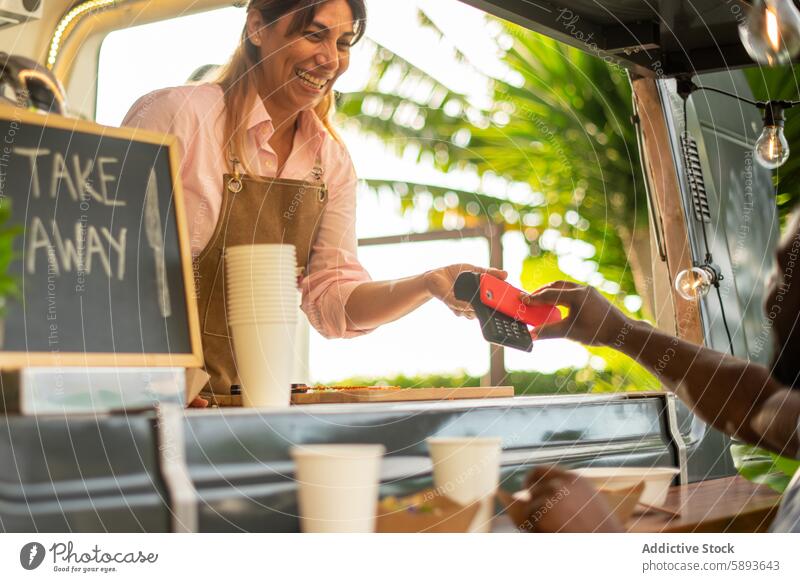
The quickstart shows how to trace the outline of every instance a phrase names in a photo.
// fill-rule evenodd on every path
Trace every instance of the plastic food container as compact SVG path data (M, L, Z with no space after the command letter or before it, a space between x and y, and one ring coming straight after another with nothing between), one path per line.
M572 471L589 480L597 489L610 491L632 487L640 482L644 482L645 486L640 499L642 503L653 505L663 505L666 500L668 490L676 476L680 472L678 468L660 467L588 467L572 469Z

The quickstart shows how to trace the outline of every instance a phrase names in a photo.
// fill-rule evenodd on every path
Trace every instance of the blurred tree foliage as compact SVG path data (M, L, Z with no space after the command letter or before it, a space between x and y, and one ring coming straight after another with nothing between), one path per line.
M566 394L578 394L592 392L611 392L653 390L658 388L640 382L634 375L626 376L609 366L609 369L599 371L589 367L577 370L573 369L560 370L553 374L523 371L509 372L504 385L514 385L516 395L540 395L557 393ZM320 382L321 385L340 386L399 386L403 388L451 387L475 387L481 385L481 377L470 376L462 372L450 375L446 374L436 374L413 376L398 375L375 378L359 376L333 382Z
M630 84L626 73L597 58L517 26L487 17L507 72L503 79L490 79L491 106L480 108L384 47L376 47L371 79L363 91L343 95L338 109L345 119L362 131L378 135L399 154L428 163L445 172L464 170L476 172L481 178L477 191L457 191L409 182L371 182L372 187L393 187L407 210L422 196L432 196L435 202L429 209L430 228L474 226L488 220L503 225L506 230L520 230L531 244L531 258L554 250L538 244L545 229L557 230L565 239L589 241L596 249L595 263L605 279L619 285L619 296L646 291L651 273L647 209L633 123Z
M500 78L487 78L490 100L480 107L384 47L375 45L370 80L362 91L342 95L338 107L341 122L378 137L398 154L445 172L471 172L480 179L473 190L461 190L401 180L367 180L374 191L390 190L400 197L402 210L409 212L427 201L429 229L457 229L494 223L523 234L531 248L523 266L522 286L530 290L555 279L567 279L561 260L580 243L591 252L580 257L595 274L579 282L596 285L621 307L626 295L640 294L645 303L631 315L646 316L653 313L647 303L649 283L652 279L647 208L633 122L631 88L626 72L597 58L507 22L486 17L506 73ZM610 350L593 350L610 364L605 373L588 373L596 390L657 389L658 381L632 361ZM546 393L555 391L552 377L544 376L542 382L522 385L542 387ZM422 23L435 30L435 25L420 12ZM465 57L455 49L456 58L466 65Z
M11 217L10 198L0 198L0 320L5 314L7 300L19 296L19 281L7 273L12 262L16 257L13 249L15 238L23 232L21 226L10 223Z
M800 461L778 455L769 451L748 444L731 444L731 452L735 467L742 476L755 483L766 485L779 493L784 493L791 479L800 466Z

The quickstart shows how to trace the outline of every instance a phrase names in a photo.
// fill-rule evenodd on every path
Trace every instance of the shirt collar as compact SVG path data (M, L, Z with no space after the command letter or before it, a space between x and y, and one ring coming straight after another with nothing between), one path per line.
M323 139L328 132L326 128L314 110L304 110L299 117L299 130ZM257 95L248 116L246 127L248 131L267 123L271 125L272 119L262 100Z
M272 119L264 105L263 100L257 95L256 95L252 106L247 118L247 123L246 128L248 131L259 126L260 125L266 123L271 123Z
M314 110L306 110L301 113L298 130L307 135L314 136L317 140L318 144L322 143L328 133L328 131Z
M259 148L267 150L271 149L268 142L274 132L272 119L263 102L260 98L256 98L247 119L247 131L253 135ZM301 140L313 142L312 149L315 156L319 156L327 135L329 135L328 131L314 110L305 110L299 115L297 131Z

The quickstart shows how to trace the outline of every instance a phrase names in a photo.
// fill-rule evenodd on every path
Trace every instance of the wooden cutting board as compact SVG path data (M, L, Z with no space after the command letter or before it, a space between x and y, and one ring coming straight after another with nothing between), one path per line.
M434 401L464 399L476 399L510 397L514 397L514 386L502 386L500 387L470 387L448 388L419 388L376 390L363 389L365 390L319 391L292 395L292 404L352 403L398 402L413 401Z
M501 386L495 387L424 388L395 389L331 390L314 391L305 393L292 394L291 403L297 405L304 404L365 403L419 401L435 401L465 399L478 399L510 397L514 397L514 386ZM213 395L201 392L201 396L221 407L242 406L241 395Z

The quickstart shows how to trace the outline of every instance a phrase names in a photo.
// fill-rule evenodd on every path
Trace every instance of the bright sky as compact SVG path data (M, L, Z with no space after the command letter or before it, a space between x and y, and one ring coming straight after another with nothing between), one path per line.
M127 29L109 35L102 46L99 70L97 122L117 126L134 100L157 88L184 84L192 72L204 64L225 62L238 41L244 19L244 9L226 8L210 12ZM312 329L310 337L310 381L334 380L356 375L380 375L464 371L478 376L488 371L489 349L481 335L477 322L455 317L442 303L431 301L410 315L365 336L347 340L325 340ZM505 71L497 58L481 12L455 0L369 0L368 36L422 69L452 89L467 94L476 103L486 102L485 78L478 71L499 75ZM400 278L457 262L488 266L488 244L480 239L361 248L359 258L375 280ZM348 133L344 136L360 178L404 179L470 189L478 186L473 175L444 176L434 170L386 153L381 144L362 135ZM362 187L358 200L357 229L359 238L424 230L427 225L421 213L409 219L397 215L398 201L394 196L377 196ZM563 367L586 365L589 356L582 347L564 340L536 342L533 353L506 350L506 368L551 372ZM338 82L337 89L344 92L360 88L365 81L370 59L369 46L364 43L354 50L349 71ZM522 262L528 248L520 233L510 233L504 237L504 261L511 282L518 286ZM415 14L419 5L446 34L445 41L420 26ZM460 64L454 59L453 44L468 57L471 65Z

